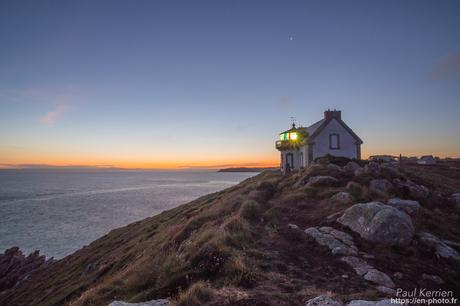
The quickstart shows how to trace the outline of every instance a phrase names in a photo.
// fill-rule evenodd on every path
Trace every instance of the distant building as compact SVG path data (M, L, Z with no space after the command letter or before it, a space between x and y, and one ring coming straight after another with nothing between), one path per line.
M430 165L436 164L436 159L431 155L427 155L420 157L420 158L417 162L417 164Z
M359 159L361 158L361 145L363 142L341 119L341 111L335 110L328 110L324 112L324 118L313 124L307 127L297 127L293 123L292 128L279 134L279 139L276 143L276 147L281 153L280 167L283 172L287 170L297 170L309 165L317 158L330 154L329 155Z
M397 157L389 155L373 155L369 157L369 160L373 161L384 162L395 162L397 159Z

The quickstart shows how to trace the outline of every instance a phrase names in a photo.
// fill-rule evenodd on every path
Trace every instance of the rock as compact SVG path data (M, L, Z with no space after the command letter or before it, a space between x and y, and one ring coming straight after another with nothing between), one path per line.
M351 195L347 192L340 192L336 194L331 198L334 201L344 204L348 204L352 202L353 200Z
M355 256L347 256L339 259L344 262L354 269L357 274L365 279L378 285L390 288L394 288L394 284L391 278L386 274L376 269L364 260Z
M343 305L341 301L336 300L328 296L324 295L322 295L309 300L305 303L305 306L341 306Z
M168 300L164 299L159 299L157 300L153 300L145 302L135 303L129 303L121 301L114 301L107 306L172 306L172 305Z
M442 278L436 275L422 274L422 279L427 280L429 280L437 284L443 284L444 282Z
M345 210L343 215L337 219L338 222L349 227L352 230L356 232L363 238L369 241L380 243L387 245L394 245L403 246L407 245L411 242L414 232L414 227L410 217L405 213L397 209L379 202L372 202L368 203L362 203L356 204Z
M395 296L396 294L396 290L394 289L383 286L378 286L375 288L379 291L388 295Z
M460 193L456 193L452 194L448 199L450 204L451 203L455 208L460 209Z
M363 277L365 279L372 282L386 287L393 288L395 287L395 285L390 277L386 274L378 270L374 269L370 269Z
M403 193L412 198L419 199L423 199L427 198L430 192L428 188L422 185L419 185L409 180L405 181L404 181L400 179L394 179L393 182L398 189Z
M362 185L356 182L351 181L347 183L346 188L350 193L357 197L360 197L362 194L364 189Z
M332 254L351 255L356 255L358 252L358 250L354 244L351 236L343 232L334 229L330 227L322 227L318 228L312 227L305 230L306 234L314 239L318 244L326 246L331 250Z
M357 170L362 168L356 162L350 161L343 167L343 171L347 172L348 173L354 173L356 169Z
M38 269L54 262L53 258L46 260L45 255L41 256L37 250L26 257L20 250L18 247L13 247L8 249L2 254L0 254L0 292L7 289L14 287L17 283L27 279L29 275Z
M348 303L347 306L392 306L396 305L392 303L391 300L392 299L386 299L384 300L375 301L357 300L353 300ZM402 304L397 304L400 305Z
M315 177L311 177L308 181L307 186L314 187L324 187L333 186L337 184L338 182L339 181L335 178L331 176L313 176Z
M423 232L417 235L420 242L435 252L438 257L460 261L460 255L454 249L449 246L443 241L434 235L426 232Z
M374 268L370 265L364 260L358 257L354 256L346 256L339 259L349 265L352 269L353 268L358 275L361 276L365 275L370 269Z
M399 272L396 272L392 275L396 278L399 279L403 279L404 277L403 273Z
M365 172L363 168L359 168L354 171L354 176L361 176L365 174Z
M293 224L288 224L288 226L290 229L294 229L295 230L299 229L299 227L297 225Z
M412 216L413 216L418 212L421 207L418 201L412 200L405 200L397 198L392 198L388 200L387 205L389 205L403 211L408 214Z
M331 163L330 163L327 165L327 169L338 172L341 172L342 170L343 169L339 166L335 164Z
M379 196L387 196L393 189L393 185L388 180L384 179L375 179L370 181L369 190L370 192Z
M451 247L458 248L460 248L460 243L458 242L451 241L449 240L444 240L446 239L442 240L444 243Z
M380 175L380 166L378 163L374 162L370 162L364 166L364 173L369 175L376 176Z

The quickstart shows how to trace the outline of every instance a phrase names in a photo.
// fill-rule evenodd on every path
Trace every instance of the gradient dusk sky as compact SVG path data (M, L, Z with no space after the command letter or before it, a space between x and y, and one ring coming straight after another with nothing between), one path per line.
M325 108L341 109L343 119L363 139L362 156L377 154L460 156L460 1L213 1L0 1L0 167L41 164L58 165L85 165L163 168L278 164L279 153L273 148L277 134L290 127L290 116L295 116L299 124L308 125L322 118Z

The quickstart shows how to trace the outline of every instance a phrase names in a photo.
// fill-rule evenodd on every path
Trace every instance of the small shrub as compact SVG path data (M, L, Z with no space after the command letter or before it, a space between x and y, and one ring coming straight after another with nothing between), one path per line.
M236 285L248 288L252 287L257 281L258 277L256 272L252 265L248 265L240 255L234 255L226 264L224 270L226 274L230 276L230 281Z
M179 294L176 300L176 306L201 306L205 304L211 300L214 294L214 290L206 283L202 281L199 281L190 286L187 291L179 293Z
M260 204L253 200L248 200L243 203L241 208L240 211L242 217L246 219L251 221L255 221L260 220L261 213L261 209Z

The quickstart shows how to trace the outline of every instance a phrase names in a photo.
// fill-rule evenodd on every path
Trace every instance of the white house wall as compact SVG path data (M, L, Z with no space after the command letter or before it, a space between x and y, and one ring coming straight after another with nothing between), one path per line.
M301 154L299 153L302 151L298 150L286 150L281 152L282 156L283 165L281 165L281 169L284 171L285 166L286 162L286 155L290 153L294 154L293 155L293 168L290 170L295 170L300 169L301 164L300 159Z
M329 123L315 138L313 148L313 160L324 155L329 154L335 156L341 156L351 158L358 158L358 151L356 141L350 134L337 120L333 119ZM340 149L330 149L329 138L329 134L338 134L340 139L339 140L339 145Z

